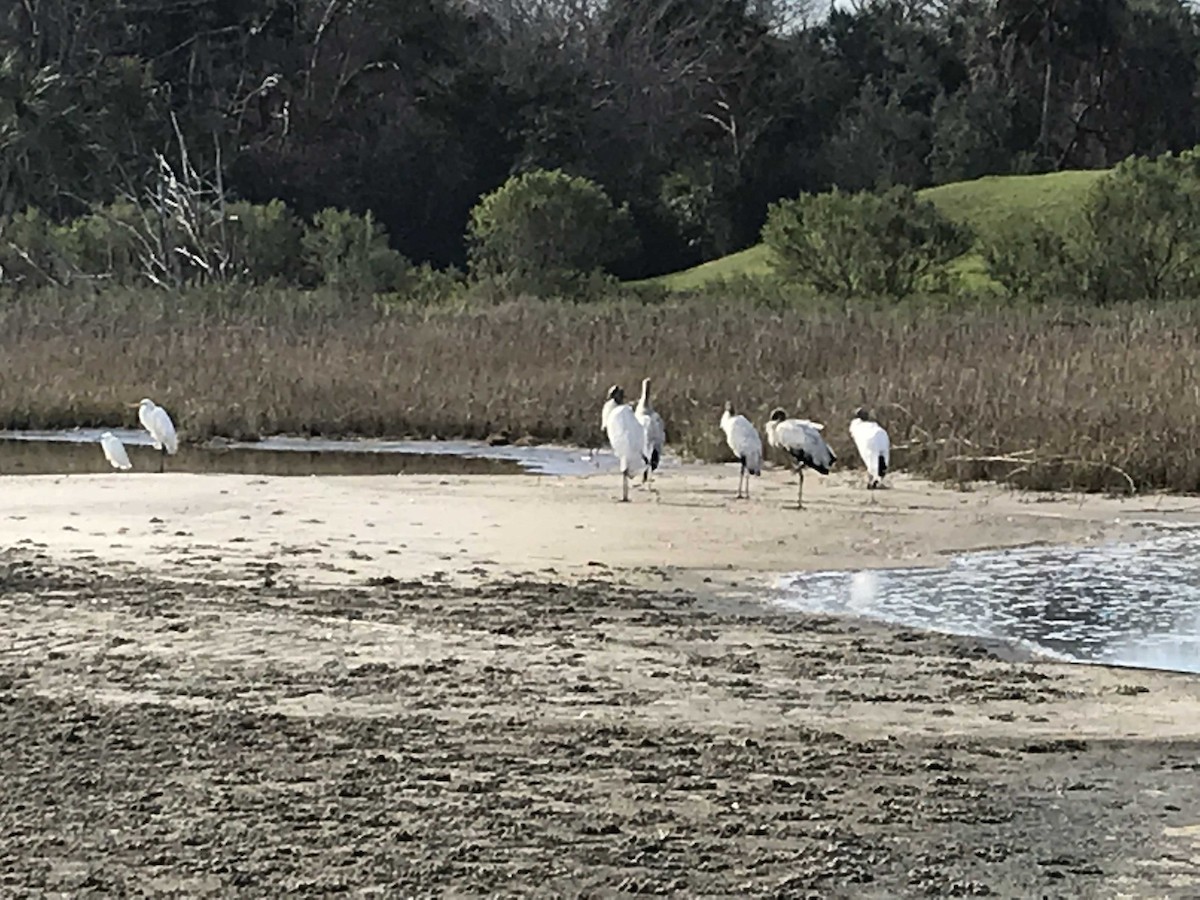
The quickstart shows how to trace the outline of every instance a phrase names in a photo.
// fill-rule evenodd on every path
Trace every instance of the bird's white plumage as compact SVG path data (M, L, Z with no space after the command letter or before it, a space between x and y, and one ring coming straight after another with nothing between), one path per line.
M105 432L100 437L99 441L106 459L114 469L127 470L132 468L127 452L122 442L110 432Z
M622 473L627 477L632 478L644 471L646 464L644 455L645 441L645 433L632 408L623 403L618 403L608 413L605 420L605 430L614 452L618 459Z
M823 425L806 419L793 418L780 421L769 421L766 426L769 445L787 451L802 465L807 465L826 474L836 458L831 449L822 436Z
M872 483L879 482L890 466L890 440L886 431L876 422L856 417L850 423L849 430L859 454L864 463Z
M169 454L174 455L178 448L178 438L172 421L166 410L147 398L142 400L139 405L138 416L142 425L151 436L154 448L160 450L164 449Z
M645 438L644 455L651 469L657 468L660 459L665 445L665 428L662 418L650 405L649 394L649 387L650 379L643 379L642 393L635 410L635 415L644 432Z
M724 411L720 423L729 447L744 465L750 474L761 475L763 455L763 447L761 438L753 425L745 416Z
M603 429L607 429L608 419L609 415L619 404L615 399L609 398L606 401L602 409L602 414L601 425Z

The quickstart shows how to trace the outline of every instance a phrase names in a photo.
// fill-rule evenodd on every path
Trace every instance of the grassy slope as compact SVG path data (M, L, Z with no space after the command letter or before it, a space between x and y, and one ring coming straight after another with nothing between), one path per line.
M979 234L986 234L1009 218L1040 218L1050 222L1061 221L1080 206L1088 190L1106 171L1068 171L1038 175L1006 176L988 176L972 181L949 184L923 190L919 195L931 201L951 219L969 224ZM659 284L673 290L685 290L699 287L708 282L740 275L763 275L771 270L770 254L764 245L759 244L745 250L700 265L693 268L647 280L647 284ZM978 283L987 281L982 261L976 253L965 254L954 267L965 280Z

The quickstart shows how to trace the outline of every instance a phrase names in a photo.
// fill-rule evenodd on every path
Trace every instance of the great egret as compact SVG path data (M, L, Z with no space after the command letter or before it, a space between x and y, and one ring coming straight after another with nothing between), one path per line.
M110 432L105 432L100 436L99 441L106 459L114 469L127 470L132 468L127 452L122 442Z
M160 473L165 468L165 458L167 454L174 455L178 449L178 440L172 420L166 410L146 397L137 404L130 404L138 409L139 421L151 436L154 448L162 451L163 455L160 460Z
M803 470L806 466L827 475L836 457L820 433L824 426L806 419L788 418L784 409L776 408L772 413L766 427L769 444L788 453L796 465L798 477L798 494L797 509L802 508Z
M868 475L867 488L872 489L883 486L883 479L888 472L890 460L890 440L886 430L873 420L865 409L859 408L855 413L849 427L849 432L866 467Z
M760 476L762 471L763 451L761 438L753 425L745 416L735 413L731 402L726 402L720 422L720 426L725 435L728 446L738 458L740 465L739 481L737 499L743 499L743 480L745 484L745 499L749 499L749 475Z
M620 465L622 476L622 502L629 502L629 480L636 476L639 467L644 471L648 461L645 457L645 433L632 408L624 402L624 391L615 384L610 390L602 415L605 431Z
M658 468L665 443L665 427L661 417L650 405L650 378L644 378L642 384L642 392L635 410L635 415L645 434L645 443L644 454L649 464L643 474L644 483L651 477L651 473Z

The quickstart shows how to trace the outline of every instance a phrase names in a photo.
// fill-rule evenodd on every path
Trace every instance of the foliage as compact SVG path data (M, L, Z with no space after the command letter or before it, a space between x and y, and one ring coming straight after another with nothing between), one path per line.
M55 237L64 256L68 259L74 271L85 276L113 281L118 284L131 285L142 281L140 249L137 229L143 222L137 207L129 201L118 201L67 222L56 230Z
M1054 221L1014 221L985 241L984 252L989 274L1013 295L1041 299L1058 296L1086 299L1099 304L1143 300L1158 301L1196 296L1200 289L1200 154L1190 150L1180 155L1166 154L1156 159L1135 157L1123 162L1093 185L1076 220L1061 218Z
M161 181L157 155L179 144L222 195L261 205L280 197L305 222L327 207L371 213L401 256L440 267L468 262L463 226L476 202L516 172L559 168L586 177L630 211L637 236L620 274L644 278L749 246L759 232L771 201L832 188L918 187L982 175L1109 167L1128 156L1178 152L1200 141L1200 8L1183 0L909 2L894 0L833 4L659 0L588 3L413 0L243 0L237 3L111 2L107 0L42 0L8 5L0 16L0 217L35 207L57 224L134 197L142 207ZM140 277L172 285L246 279L245 271L218 239L203 246L138 244Z
M1081 214L1092 186L1105 175L1105 171L1069 171L1039 175L1011 176L992 176L925 189L918 192L918 197L931 202L949 219L969 227L984 244L995 234L1007 232L1009 222L1017 225L1042 220L1048 228L1057 229ZM674 290L692 290L713 282L741 275L767 276L773 271L770 250L761 243L745 250L652 280ZM983 287L991 283L984 270L983 260L972 251L953 262L949 270L969 287Z
M224 229L233 263L246 280L259 284L275 279L294 283L298 282L302 263L301 239L303 231L301 224L287 206L279 200L273 200L260 206L240 200L226 205Z
M37 209L31 208L0 219L0 283L43 285L57 281L56 275L62 268L61 256L55 240L53 223Z
M472 212L467 235L472 276L478 280L499 280L510 293L555 294L576 295L595 281L596 276L617 264L629 253L633 240L632 222L627 207L615 207L603 189L587 179L555 170L535 170L509 179L503 186L482 198Z
M820 290L848 296L861 294L903 297L945 275L947 265L970 245L970 231L944 217L933 204L918 198L909 188L896 187L882 194L831 192L772 204L762 239L775 256L777 271L786 278L793 278Z
M1200 288L1200 154L1189 152L1179 156L1168 154L1155 160L1134 157L1117 166L1110 176L1097 183L1086 206L1085 271L1084 291L1097 302L1144 299L1155 300L1195 296Z
M410 265L399 253L388 246L386 231L369 211L361 215L343 210L328 208L318 213L303 234L302 243L305 262L318 281L343 293L367 295L397 290L403 283Z
M1040 301L1073 296L1078 288L1082 271L1079 243L1062 230L1048 225L1043 221L1035 219L1027 222L1011 220L983 239L981 250L988 275L1005 289L1011 296Z

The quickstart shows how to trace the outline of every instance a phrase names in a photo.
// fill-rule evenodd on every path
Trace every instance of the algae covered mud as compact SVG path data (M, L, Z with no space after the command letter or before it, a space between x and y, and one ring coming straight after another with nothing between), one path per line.
M1 882L10 895L155 893L215 896L363 890L388 894L636 894L859 897L934 896L1185 896L1200 889L1193 845L1200 805L1195 718L1162 728L1173 707L1196 700L1190 683L1153 673L1009 663L974 641L779 611L721 596L663 589L636 589L609 581L519 577L458 585L375 578L328 589L307 588L289 562L164 581L138 568L81 561L68 565L27 549L0 554L0 604L8 639L0 658Z

